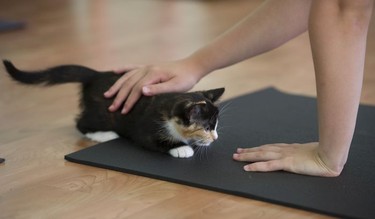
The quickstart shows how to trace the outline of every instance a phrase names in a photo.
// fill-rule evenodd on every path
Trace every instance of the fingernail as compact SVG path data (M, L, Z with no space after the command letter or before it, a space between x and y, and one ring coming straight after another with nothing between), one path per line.
M127 113L127 109L125 108L123 108L121 112L122 114L126 114Z
M246 171L251 171L251 167L250 169L249 165L247 165L242 168Z
M237 148L237 152L239 153L244 149L241 148Z
M108 109L108 110L113 111L114 109L114 105L111 105Z
M104 96L108 97L110 95L109 91L106 91L104 94Z
M150 93L150 89L147 87L143 87L142 90L144 94L146 94Z

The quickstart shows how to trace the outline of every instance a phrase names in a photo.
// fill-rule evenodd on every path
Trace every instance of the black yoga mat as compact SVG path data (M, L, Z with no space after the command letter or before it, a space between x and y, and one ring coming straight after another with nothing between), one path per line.
M245 172L242 168L244 163L233 161L232 156L237 147L253 147L268 143L284 142L285 143L317 141L317 127L316 100L312 98L285 94L271 88L236 98L222 103L223 110L219 124L219 139L206 150L195 154L193 158L185 159L177 159L165 154L150 151L134 146L123 139L119 139L104 143L70 154L65 157L68 161L169 181L221 192L265 201L340 217L359 218L375 218L375 107L367 106L360 106L358 120L348 162L342 174L336 178L326 178L298 175L280 171L268 173Z

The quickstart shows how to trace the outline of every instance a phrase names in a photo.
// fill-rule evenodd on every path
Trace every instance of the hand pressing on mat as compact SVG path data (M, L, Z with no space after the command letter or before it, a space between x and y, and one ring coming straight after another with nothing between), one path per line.
M233 159L238 161L253 162L244 166L244 171L250 171L265 172L281 170L300 174L330 177L338 176L340 173L330 168L320 155L319 150L319 145L316 141L312 143L300 144L270 144L252 148L238 148L236 153L233 155Z

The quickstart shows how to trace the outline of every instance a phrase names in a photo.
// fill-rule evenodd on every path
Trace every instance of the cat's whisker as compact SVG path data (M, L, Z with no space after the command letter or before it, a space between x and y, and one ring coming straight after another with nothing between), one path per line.
M191 143L195 145L197 143L201 143L205 141L202 139L198 139L200 140L195 140Z
M199 159L201 162L204 158L205 160L208 156L208 151L209 147L205 146L199 146L197 147L196 148L196 155Z
M198 157L201 162L202 160L202 148L203 147L200 146L196 147L196 156Z
M223 114L223 113L231 107L233 106L231 106L233 102L234 101L228 101L227 103L220 107L219 115Z
M203 152L204 158L208 159L206 158L208 158L208 153L209 147L205 147L204 149L203 147L203 150L204 154Z

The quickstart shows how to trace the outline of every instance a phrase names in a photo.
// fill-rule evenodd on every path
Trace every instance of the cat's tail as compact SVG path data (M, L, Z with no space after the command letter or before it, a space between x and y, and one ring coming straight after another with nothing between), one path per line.
M6 69L9 74L13 79L22 83L29 84L40 84L51 85L65 83L74 82L85 83L91 80L91 79L100 72L81 66L73 65L68 65L60 66L40 71L22 71L18 69L9 61L3 59L3 63Z

